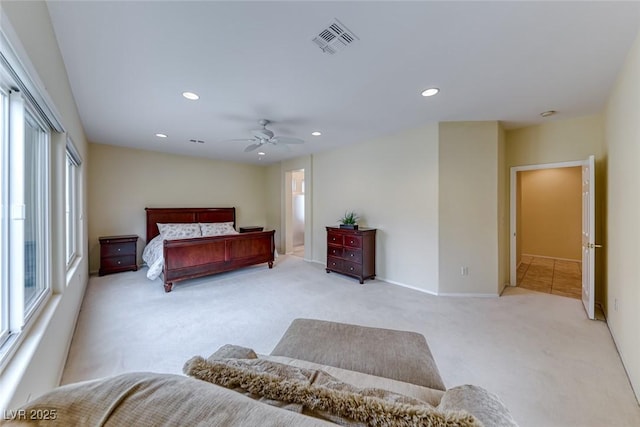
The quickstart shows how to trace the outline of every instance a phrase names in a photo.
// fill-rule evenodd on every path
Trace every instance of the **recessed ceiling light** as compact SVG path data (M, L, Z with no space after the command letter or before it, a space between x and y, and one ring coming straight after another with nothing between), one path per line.
M190 92L186 91L188 92L183 92L182 95L184 97L187 99L192 100L198 100L200 96L192 92Z
M558 112L554 110L550 110L546 111L539 114L543 117L548 117L556 114Z
M257 153L259 156L263 156L267 154L264 152L259 152Z
M161 138L167 138L167 135L162 133L156 133L155 136Z
M322 133L318 131L315 131L311 133L311 135L316 136L321 136L322 134Z
M429 88L420 93L423 95L421 96L428 97L433 96L439 93L440 90L437 88Z

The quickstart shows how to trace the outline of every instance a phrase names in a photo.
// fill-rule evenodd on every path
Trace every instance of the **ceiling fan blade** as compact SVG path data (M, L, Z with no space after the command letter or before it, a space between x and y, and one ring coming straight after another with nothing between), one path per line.
M255 143L248 146L244 149L244 152L250 152L258 148L263 144L261 143Z
M305 141L299 138L289 137L279 136L275 137L271 139L277 143L286 144L303 144Z
M291 151L291 148L287 145L283 143L275 142L277 141L273 141L270 143L278 149L286 151Z
M232 139L220 141L218 142L254 142L257 140L249 138L245 138L243 139Z

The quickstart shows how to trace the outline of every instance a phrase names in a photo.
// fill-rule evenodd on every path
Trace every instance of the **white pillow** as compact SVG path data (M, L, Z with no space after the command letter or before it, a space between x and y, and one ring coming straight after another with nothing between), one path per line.
M161 236L163 240L170 240L191 238L198 237L202 236L198 223L170 223L164 224L158 223L157 225Z
M233 222L223 222L221 223L200 223L200 227L202 236L214 236L234 234L239 234L233 227Z

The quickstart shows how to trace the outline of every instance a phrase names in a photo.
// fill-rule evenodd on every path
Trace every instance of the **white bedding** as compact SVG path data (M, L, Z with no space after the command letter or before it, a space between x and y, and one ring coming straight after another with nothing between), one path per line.
M142 258L149 268L147 272L147 278L154 281L162 273L164 264L163 251L163 240L160 234L150 241L143 251Z

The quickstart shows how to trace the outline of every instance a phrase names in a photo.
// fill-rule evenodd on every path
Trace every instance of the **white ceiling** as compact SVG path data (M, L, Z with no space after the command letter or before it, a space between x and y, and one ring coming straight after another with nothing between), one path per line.
M92 142L243 162L266 163L360 142L438 121L498 120L511 127L601 112L640 24L640 2L326 2L254 2L56 1L47 3L84 129ZM248 137L260 118L270 119L275 134L304 138L307 144L292 147L290 152L270 148L261 162L256 153L243 153L246 143L222 141ZM333 56L324 53L310 40L336 17L361 39ZM430 99L419 96L423 88L438 86L442 93ZM187 90L200 94L199 101L187 101L180 94ZM552 118L542 119L539 114L549 109L560 112ZM309 135L314 129L324 133L319 138ZM169 135L164 141L154 136L159 132ZM189 143L191 138L205 140L204 144Z

